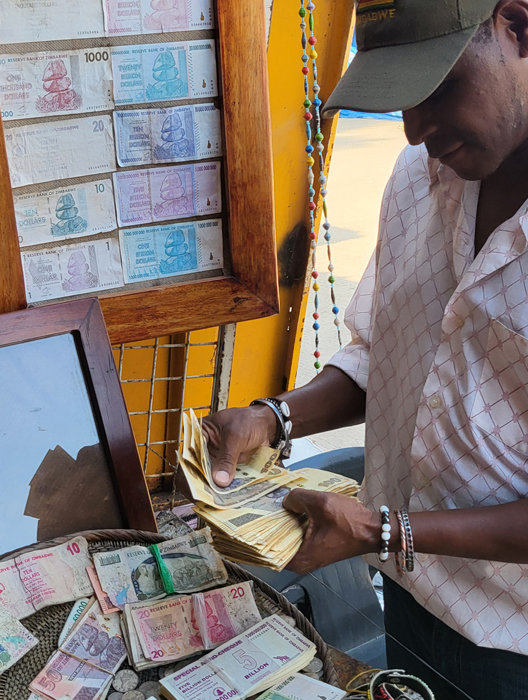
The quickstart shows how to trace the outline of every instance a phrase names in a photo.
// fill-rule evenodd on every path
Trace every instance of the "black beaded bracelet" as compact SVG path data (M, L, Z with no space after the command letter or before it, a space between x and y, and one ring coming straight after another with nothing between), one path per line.
M284 401L271 397L255 399L250 405L260 404L268 406L275 414L277 421L277 431L274 439L270 446L275 449L279 449L281 458L288 458L291 453L291 437L292 424L290 418L290 410L288 404Z

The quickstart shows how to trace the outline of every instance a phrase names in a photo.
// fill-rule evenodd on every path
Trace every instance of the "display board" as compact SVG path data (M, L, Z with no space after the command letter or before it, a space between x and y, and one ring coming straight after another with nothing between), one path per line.
M18 306L45 304L83 295L99 296L112 341L125 341L267 315L277 310L278 300L273 218L273 188L263 3L225 1L216 8L212 0L37 0L29 4L6 0L0 4L0 102L10 183L14 207L14 221L4 220L3 237L17 237L8 252L14 263L2 286L18 290ZM3 291L10 311L14 292Z

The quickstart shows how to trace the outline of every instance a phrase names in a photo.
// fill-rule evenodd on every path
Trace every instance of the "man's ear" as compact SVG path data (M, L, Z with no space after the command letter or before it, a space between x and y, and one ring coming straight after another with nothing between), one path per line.
M519 56L522 58L528 58L528 0L501 0L497 5L494 12L493 18L495 29L503 28L512 40L516 42L518 46Z

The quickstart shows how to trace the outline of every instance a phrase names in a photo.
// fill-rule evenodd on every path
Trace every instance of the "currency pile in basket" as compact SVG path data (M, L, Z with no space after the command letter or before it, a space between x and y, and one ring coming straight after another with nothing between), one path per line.
M346 694L337 688L337 679L326 646L309 622L281 595L234 564L224 563L212 545L208 527L169 539L154 534L130 530L94 531L37 545L5 556L0 561L0 699L103 700L158 698L197 700L232 698L275 697L273 687L279 684L283 698L301 692L303 697L319 696L324 686L328 698L340 699Z

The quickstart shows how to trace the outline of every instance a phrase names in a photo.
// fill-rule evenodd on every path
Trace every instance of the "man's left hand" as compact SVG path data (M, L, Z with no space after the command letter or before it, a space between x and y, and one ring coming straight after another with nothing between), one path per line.
M359 501L340 494L322 492L297 488L292 491L283 502L285 508L299 515L306 515L307 525L303 542L297 553L287 565L287 569L303 574L350 557L375 551L379 548L380 542L381 526L379 514L369 511Z

